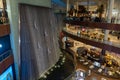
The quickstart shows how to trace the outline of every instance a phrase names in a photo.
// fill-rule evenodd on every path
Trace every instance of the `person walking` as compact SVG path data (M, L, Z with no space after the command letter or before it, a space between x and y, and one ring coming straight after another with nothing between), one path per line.
M119 41L120 37L120 33L119 31L117 38Z

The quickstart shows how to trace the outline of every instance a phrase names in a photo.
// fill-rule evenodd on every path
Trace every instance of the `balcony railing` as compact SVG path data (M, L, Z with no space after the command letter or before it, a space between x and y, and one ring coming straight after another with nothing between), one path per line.
M116 24L103 22L94 22L86 21L72 20L64 20L64 22L72 25L78 25L86 27L95 28L105 29L110 30L120 31L120 24Z
M10 50L7 51L0 55L0 74L2 74L9 66L13 64L14 60L13 59L12 51Z
M0 62L12 54L12 52L13 51L9 50L0 55Z
M77 35L76 33L68 31L65 27L63 30L63 33L67 36L72 38L78 41L80 41L86 44L87 44L101 48L106 50L118 53L120 53L120 44L109 41L99 40L95 39L85 36L81 35Z

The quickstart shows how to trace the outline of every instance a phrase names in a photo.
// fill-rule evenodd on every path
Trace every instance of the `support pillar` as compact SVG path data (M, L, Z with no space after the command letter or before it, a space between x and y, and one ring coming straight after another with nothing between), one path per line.
M108 3L108 8L109 6L108 11L108 16L107 19L108 17L107 22L110 23L111 23L112 13L112 12L114 5L114 0L109 0ZM109 30L105 30L105 35L104 40L107 41L108 39Z
M103 1L99 0L98 6L101 6L102 3L101 2Z
M70 16L69 15L68 11L70 10L70 0L67 0L67 1L66 5L67 3L66 8L66 17ZM70 27L69 26L69 24L66 24L66 28Z
M76 1L76 8L77 12L76 16L78 17L78 13L79 7L79 3L80 2Z
M87 0L87 9L89 12L89 0Z
M77 16L76 15L76 12L74 10L73 12L73 17ZM76 4L74 2L74 8L76 11Z
M70 4L69 0L67 0L67 4L66 11L66 16L69 16L68 12L70 9Z
M112 13L112 12L114 5L114 0L108 0L108 10L107 23L111 23ZM109 30L105 30L105 32L104 41L108 41ZM103 62L103 56L105 55L106 51L107 50L102 49L101 54L101 62Z

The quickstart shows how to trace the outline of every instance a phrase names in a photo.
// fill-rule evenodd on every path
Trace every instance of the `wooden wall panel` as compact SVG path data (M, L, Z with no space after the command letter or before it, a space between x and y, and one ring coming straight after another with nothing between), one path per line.
M0 37L2 37L6 35L9 35L10 33L10 25L8 24L4 24L6 25L1 24L0 27Z
M13 56L14 55L11 55L5 59L1 62L0 63L0 74L2 74L9 66L13 64L14 61Z

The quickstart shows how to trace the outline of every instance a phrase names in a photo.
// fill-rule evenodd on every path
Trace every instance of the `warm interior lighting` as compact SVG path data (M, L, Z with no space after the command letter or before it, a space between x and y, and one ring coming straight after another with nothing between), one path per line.
M3 2L2 1L4 0L0 0L0 8L3 8Z

